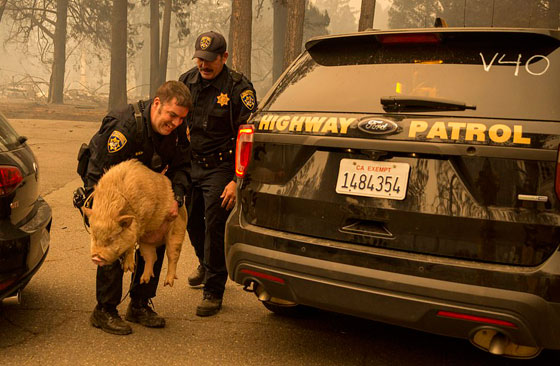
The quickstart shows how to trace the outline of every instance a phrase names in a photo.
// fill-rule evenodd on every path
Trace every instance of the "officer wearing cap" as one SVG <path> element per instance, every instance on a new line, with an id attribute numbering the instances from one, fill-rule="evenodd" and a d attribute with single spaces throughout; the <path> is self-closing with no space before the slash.
<path id="1" fill-rule="evenodd" d="M 89 144 L 90 155 L 85 174 L 85 182 L 86 191 L 91 192 L 105 171 L 112 166 L 129 159 L 135 158 L 156 172 L 164 172 L 171 181 L 177 204 L 170 212 L 170 218 L 176 216 L 178 208 L 183 204 L 185 193 L 189 186 L 189 143 L 183 121 L 192 105 L 191 97 L 188 88 L 178 81 L 168 81 L 156 90 L 156 96 L 151 100 L 131 104 L 120 110 L 112 111 L 104 118 L 100 129 L 92 138 Z M 90 321 L 93 326 L 111 334 L 126 335 L 132 332 L 130 325 L 123 321 L 116 308 L 121 303 L 123 270 L 120 261 L 108 265 L 98 264 L 96 280 L 96 294 L 97 304 L 90 317 Z M 136 270 L 132 277 L 131 298 L 125 319 L 147 327 L 160 328 L 165 326 L 165 319 L 157 314 L 150 306 L 151 299 L 155 296 L 166 246 L 160 246 L 157 250 L 157 259 L 154 265 L 154 277 L 146 284 L 138 283 L 144 266 L 143 256 L 137 255 Z M 142 238 L 146 242 L 162 242 L 164 230 L 163 224 L 160 230 L 149 233 Z"/>
<path id="2" fill-rule="evenodd" d="M 192 152 L 192 167 L 191 176 L 192 182 L 187 230 L 200 264 L 188 279 L 190 286 L 204 285 L 203 298 L 196 311 L 197 316 L 210 316 L 216 314 L 221 308 L 227 275 L 224 250 L 224 237 L 226 220 L 236 201 L 236 184 L 234 164 L 235 142 L 239 126 L 245 123 L 257 105 L 255 91 L 250 81 L 245 76 L 225 66 L 228 56 L 225 38 L 219 33 L 211 31 L 199 35 L 196 41 L 194 57 L 196 66 L 180 76 L 179 80 L 186 84 L 192 93 L 193 107 L 187 118 Z"/>

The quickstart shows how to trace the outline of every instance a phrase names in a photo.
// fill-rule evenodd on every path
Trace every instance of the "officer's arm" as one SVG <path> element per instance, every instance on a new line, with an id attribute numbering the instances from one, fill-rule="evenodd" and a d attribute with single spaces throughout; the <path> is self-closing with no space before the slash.
<path id="1" fill-rule="evenodd" d="M 256 111 L 257 105 L 256 93 L 251 83 L 243 80 L 238 87 L 238 91 L 236 95 L 236 103 L 234 103 L 233 118 L 233 123 L 235 130 L 236 136 L 240 125 L 246 123 L 252 113 Z M 235 174 L 232 179 L 235 183 L 238 180 Z"/>
<path id="2" fill-rule="evenodd" d="M 240 125 L 246 123 L 252 113 L 256 111 L 257 105 L 256 93 L 252 85 L 244 80 L 236 88 L 236 103 L 234 103 L 233 116 L 233 123 L 236 130 L 238 129 Z"/>
<path id="3" fill-rule="evenodd" d="M 118 121 L 110 117 L 106 117 L 103 122 L 103 128 L 91 139 L 90 146 L 91 156 L 89 162 L 87 172 L 87 188 L 91 189 L 95 186 L 103 174 L 112 166 L 129 159 L 134 155 L 133 143 L 129 137 L 130 133 L 118 123 Z"/>

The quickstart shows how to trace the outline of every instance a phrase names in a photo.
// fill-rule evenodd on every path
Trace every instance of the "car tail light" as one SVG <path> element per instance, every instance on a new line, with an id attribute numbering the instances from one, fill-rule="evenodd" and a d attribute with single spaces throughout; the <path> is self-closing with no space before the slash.
<path id="1" fill-rule="evenodd" d="M 560 146 L 559 144 L 557 159 L 556 173 L 555 182 L 555 188 L 556 194 L 558 199 L 560 199 Z"/>
<path id="2" fill-rule="evenodd" d="M 7 288 L 13 284 L 16 280 L 15 278 L 11 278 L 9 279 L 8 279 L 0 281 L 0 290 L 3 290 Z"/>
<path id="3" fill-rule="evenodd" d="M 440 39 L 438 35 L 434 33 L 420 33 L 416 34 L 392 34 L 378 35 L 379 41 L 383 44 L 435 44 L 440 42 Z"/>
<path id="4" fill-rule="evenodd" d="M 20 171 L 17 167 L 11 166 L 0 166 L 0 196 L 8 195 L 13 192 L 22 181 L 23 177 Z"/>
<path id="5" fill-rule="evenodd" d="M 243 273 L 256 277 L 283 284 L 285 283 L 285 280 L 281 278 L 268 274 L 247 269 L 243 269 L 239 272 Z"/>
<path id="6" fill-rule="evenodd" d="M 253 125 L 240 125 L 238 132 L 236 150 L 236 155 L 235 164 L 236 174 L 238 178 L 242 178 L 245 176 L 246 170 L 250 160 L 253 141 L 254 127 Z"/>
<path id="7" fill-rule="evenodd" d="M 513 328 L 517 328 L 516 324 L 504 320 L 492 318 L 476 316 L 468 314 L 452 312 L 444 311 L 437 311 L 437 315 L 442 317 L 456 319 L 465 320 L 480 323 L 484 323 L 488 324 L 495 325 L 505 326 Z"/>

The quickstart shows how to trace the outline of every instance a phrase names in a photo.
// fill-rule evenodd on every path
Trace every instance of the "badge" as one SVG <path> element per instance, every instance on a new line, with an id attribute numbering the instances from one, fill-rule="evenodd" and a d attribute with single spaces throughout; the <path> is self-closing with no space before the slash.
<path id="1" fill-rule="evenodd" d="M 212 41 L 211 37 L 205 36 L 201 38 L 200 42 L 200 46 L 202 50 L 203 50 L 207 49 L 210 45 Z"/>
<path id="2" fill-rule="evenodd" d="M 227 95 L 228 94 L 221 93 L 217 98 L 217 103 L 221 105 L 219 106 L 223 106 L 222 107 L 227 105 L 230 99 Z"/>
<path id="3" fill-rule="evenodd" d="M 113 131 L 111 135 L 109 137 L 107 144 L 108 152 L 110 153 L 114 153 L 122 149 L 127 142 L 125 135 L 118 131 Z"/>
<path id="4" fill-rule="evenodd" d="M 241 93 L 241 100 L 243 103 L 249 110 L 253 110 L 255 106 L 255 99 L 254 92 L 251 90 L 246 90 Z"/>

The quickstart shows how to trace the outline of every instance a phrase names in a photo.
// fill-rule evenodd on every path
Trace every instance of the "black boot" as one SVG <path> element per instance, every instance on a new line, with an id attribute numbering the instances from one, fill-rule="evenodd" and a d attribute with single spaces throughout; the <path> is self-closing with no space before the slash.
<path id="1" fill-rule="evenodd" d="M 198 267 L 189 275 L 188 280 L 189 285 L 195 287 L 193 286 L 198 286 L 204 283 L 205 276 L 206 272 L 204 267 L 202 265 L 198 265 Z"/>
<path id="2" fill-rule="evenodd" d="M 132 328 L 125 322 L 120 317 L 116 308 L 112 309 L 105 309 L 97 305 L 91 314 L 90 321 L 93 326 L 102 330 L 108 333 L 119 335 L 127 335 L 132 333 Z"/>
<path id="3" fill-rule="evenodd" d="M 221 308 L 222 302 L 222 297 L 213 294 L 209 292 L 204 292 L 203 297 L 201 304 L 197 307 L 196 311 L 196 315 L 202 317 L 211 316 L 217 314 Z"/>
<path id="4" fill-rule="evenodd" d="M 156 328 L 161 328 L 165 326 L 165 319 L 157 314 L 148 303 L 152 301 L 144 300 L 140 300 L 132 299 L 128 307 L 127 312 L 125 318 L 127 321 L 137 323 L 147 327 Z"/>

